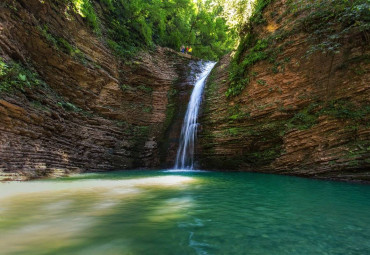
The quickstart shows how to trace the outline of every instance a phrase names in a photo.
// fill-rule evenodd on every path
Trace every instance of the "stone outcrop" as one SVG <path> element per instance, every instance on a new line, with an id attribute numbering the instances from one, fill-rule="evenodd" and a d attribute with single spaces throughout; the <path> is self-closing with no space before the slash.
<path id="1" fill-rule="evenodd" d="M 0 88 L 0 179 L 23 179 L 62 175 L 75 172 L 168 167 L 173 164 L 179 135 L 191 88 L 189 84 L 197 69 L 196 61 L 166 48 L 158 47 L 149 52 L 136 52 L 134 57 L 125 59 L 117 57 L 105 36 L 104 17 L 99 17 L 103 27 L 99 34 L 93 32 L 84 19 L 68 6 L 69 1 L 5 0 L 0 3 L 0 69 L 5 62 L 9 67 L 7 76 L 0 75 L 0 83 L 9 76 L 17 80 L 8 89 Z M 225 95 L 231 85 L 229 73 L 232 56 L 225 56 L 218 64 L 209 79 L 202 112 L 197 157 L 201 168 L 211 169 L 265 172 L 321 178 L 370 181 L 370 169 L 369 36 L 367 31 L 354 31 L 334 38 L 340 47 L 322 44 L 313 47 L 312 36 L 317 41 L 323 41 L 315 30 L 306 18 L 308 11 L 289 12 L 286 6 L 296 1 L 274 0 L 264 11 L 262 21 L 252 28 L 258 39 L 275 43 L 268 46 L 270 57 L 254 63 L 248 72 L 248 83 L 239 95 L 230 98 Z M 317 51 L 321 46 L 335 49 L 331 54 Z M 96 4 L 97 12 L 101 16 L 103 6 Z M 334 31 L 340 26 L 334 25 L 323 32 Z M 246 48 L 240 58 L 248 56 L 250 49 Z"/>
<path id="2" fill-rule="evenodd" d="M 67 8 L 64 1 L 14 0 L 5 0 L 0 5 L 0 55 L 6 63 L 19 63 L 42 80 L 42 84 L 32 84 L 28 87 L 0 92 L 0 171 L 5 178 L 39 177 L 72 172 L 160 167 L 160 158 L 166 158 L 168 141 L 165 135 L 172 121 L 171 109 L 178 104 L 176 95 L 187 85 L 188 66 L 192 60 L 180 56 L 172 50 L 158 47 L 150 53 L 146 52 L 138 53 L 133 59 L 125 61 L 118 59 L 106 44 L 103 36 L 97 36 L 77 13 Z"/>
<path id="3" fill-rule="evenodd" d="M 228 98 L 225 94 L 230 85 L 229 74 L 231 57 L 227 56 L 218 63 L 207 85 L 203 113 L 201 120 L 202 125 L 197 156 L 201 168 L 263 172 L 342 180 L 370 181 L 370 130 L 369 126 L 370 86 L 369 40 L 365 32 L 353 33 L 341 39 L 341 48 L 334 54 L 327 54 L 320 52 L 309 54 L 312 44 L 308 39 L 309 33 L 303 29 L 289 30 L 296 25 L 297 19 L 304 17 L 307 13 L 299 13 L 300 16 L 286 14 L 287 1 L 279 0 L 272 2 L 265 10 L 263 16 L 267 22 L 253 28 L 259 39 L 271 37 L 279 39 L 276 44 L 268 47 L 278 49 L 275 59 L 268 59 L 257 62 L 249 71 L 250 81 L 240 95 Z"/>

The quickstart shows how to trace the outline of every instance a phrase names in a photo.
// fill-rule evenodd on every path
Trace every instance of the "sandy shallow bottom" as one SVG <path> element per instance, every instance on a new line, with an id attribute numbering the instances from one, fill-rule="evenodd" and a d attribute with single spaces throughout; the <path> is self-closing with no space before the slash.
<path id="1" fill-rule="evenodd" d="M 220 173 L 201 171 L 131 171 L 102 174 L 86 174 L 51 180 L 20 182 L 0 183 L 0 254 L 262 254 L 368 254 L 370 250 L 370 186 L 366 185 L 330 182 L 282 176 L 247 173 Z"/>

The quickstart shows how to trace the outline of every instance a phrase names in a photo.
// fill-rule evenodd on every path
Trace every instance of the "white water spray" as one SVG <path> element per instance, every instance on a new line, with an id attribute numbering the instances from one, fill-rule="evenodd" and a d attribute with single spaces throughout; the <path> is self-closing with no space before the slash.
<path id="1" fill-rule="evenodd" d="M 177 169 L 193 169 L 194 163 L 194 148 L 198 125 L 197 120 L 203 92 L 206 80 L 216 63 L 212 62 L 208 62 L 203 65 L 203 70 L 196 82 L 189 102 L 182 128 L 181 132 L 179 148 L 178 148 L 176 160 L 174 168 Z"/>

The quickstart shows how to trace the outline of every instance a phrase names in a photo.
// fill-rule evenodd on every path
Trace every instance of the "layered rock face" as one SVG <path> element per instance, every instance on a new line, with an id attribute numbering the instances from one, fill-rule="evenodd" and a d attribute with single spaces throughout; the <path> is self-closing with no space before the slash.
<path id="1" fill-rule="evenodd" d="M 288 4 L 296 1 L 276 0 L 266 7 L 263 14 L 265 22 L 253 27 L 253 32 L 259 40 L 253 49 L 245 49 L 241 59 L 253 56 L 252 61 L 260 56 L 262 60 L 255 62 L 248 72 L 249 82 L 239 95 L 226 97 L 227 92 L 231 85 L 229 79 L 231 57 L 227 56 L 219 62 L 207 85 L 203 113 L 201 120 L 202 127 L 199 140 L 198 157 L 201 168 L 264 172 L 343 180 L 370 180 L 370 104 L 369 41 L 368 32 L 354 29 L 347 35 L 341 30 L 335 52 L 317 50 L 324 40 L 318 32 L 319 28 L 314 28 L 309 19 L 317 10 L 304 11 L 292 13 L 287 12 Z M 332 29 L 338 29 L 339 24 Z M 266 47 L 266 51 L 259 50 Z M 260 53 L 269 55 L 256 55 Z"/>
<path id="2" fill-rule="evenodd" d="M 160 166 L 160 157 L 165 158 L 168 143 L 165 134 L 172 122 L 173 110 L 178 104 L 176 94 L 186 86 L 190 60 L 179 56 L 172 50 L 158 47 L 150 53 L 141 53 L 129 61 L 119 60 L 106 45 L 104 37 L 95 35 L 81 17 L 67 7 L 65 1 L 5 0 L 0 5 L 0 54 L 2 62 L 8 72 L 5 79 L 17 70 L 14 85 L 21 84 L 16 88 L 0 91 L 0 170 L 6 173 L 29 177 L 47 176 L 56 173 L 61 174 L 78 171 L 100 171 L 118 169 L 129 169 L 141 167 L 151 168 Z"/>

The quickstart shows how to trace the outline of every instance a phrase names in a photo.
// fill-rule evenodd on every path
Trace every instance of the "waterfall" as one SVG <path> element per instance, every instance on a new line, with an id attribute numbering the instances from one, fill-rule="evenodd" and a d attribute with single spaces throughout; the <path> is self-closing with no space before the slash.
<path id="1" fill-rule="evenodd" d="M 202 72 L 197 79 L 193 90 L 191 96 L 187 109 L 182 127 L 180 139 L 174 169 L 193 169 L 194 163 L 194 150 L 195 140 L 197 132 L 198 123 L 197 122 L 198 114 L 202 98 L 202 95 L 206 80 L 216 63 L 212 62 L 206 62 L 202 67 Z"/>

